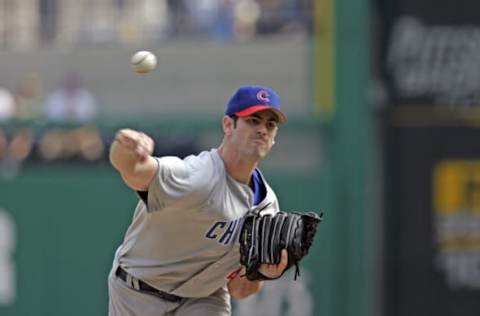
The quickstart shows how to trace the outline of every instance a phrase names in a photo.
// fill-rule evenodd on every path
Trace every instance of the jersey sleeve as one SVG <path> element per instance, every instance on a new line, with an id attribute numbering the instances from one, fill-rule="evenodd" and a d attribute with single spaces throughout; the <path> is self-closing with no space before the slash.
<path id="1" fill-rule="evenodd" d="M 206 179 L 208 176 L 207 172 L 208 168 L 203 168 L 195 163 L 195 161 L 186 161 L 176 157 L 169 157 L 156 158 L 159 164 L 158 172 L 152 181 L 148 189 L 147 206 L 147 211 L 155 211 L 167 208 L 174 209 L 191 208 L 200 206 L 203 202 L 207 200 L 209 191 Z"/>

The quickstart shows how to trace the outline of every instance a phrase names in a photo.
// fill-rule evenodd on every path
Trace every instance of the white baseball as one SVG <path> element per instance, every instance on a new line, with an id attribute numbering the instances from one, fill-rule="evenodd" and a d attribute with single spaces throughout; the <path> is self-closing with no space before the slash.
<path id="1" fill-rule="evenodd" d="M 131 62 L 132 69 L 137 73 L 148 73 L 155 69 L 155 68 L 157 64 L 157 60 L 156 56 L 152 53 L 148 51 L 139 51 L 132 55 L 130 62 Z"/>

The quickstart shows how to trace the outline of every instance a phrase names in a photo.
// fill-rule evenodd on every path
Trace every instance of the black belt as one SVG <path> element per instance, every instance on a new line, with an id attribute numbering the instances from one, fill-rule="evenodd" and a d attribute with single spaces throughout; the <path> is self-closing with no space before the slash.
<path id="1" fill-rule="evenodd" d="M 145 292 L 155 295 L 165 300 L 172 302 L 178 302 L 182 300 L 184 298 L 165 292 L 161 291 L 155 288 L 140 280 L 138 280 L 139 290 Z M 128 273 L 123 269 L 119 266 L 116 271 L 115 274 L 117 276 L 125 282 L 127 282 L 127 277 Z"/>

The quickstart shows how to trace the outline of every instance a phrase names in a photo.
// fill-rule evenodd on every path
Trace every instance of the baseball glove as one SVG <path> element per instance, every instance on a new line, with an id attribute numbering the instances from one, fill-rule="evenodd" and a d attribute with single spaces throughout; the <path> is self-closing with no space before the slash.
<path id="1" fill-rule="evenodd" d="M 307 213 L 291 212 L 278 212 L 273 216 L 268 214 L 263 216 L 257 211 L 251 211 L 245 215 L 244 222 L 240 234 L 240 263 L 245 266 L 247 279 L 251 281 L 258 280 L 273 280 L 262 274 L 259 270 L 261 264 L 278 264 L 280 260 L 281 249 L 286 249 L 288 252 L 288 263 L 284 272 L 294 265 L 296 266 L 295 279 L 300 275 L 299 262 L 308 252 L 314 239 L 318 223 L 322 221 L 323 214 L 318 215 L 312 212 Z"/>

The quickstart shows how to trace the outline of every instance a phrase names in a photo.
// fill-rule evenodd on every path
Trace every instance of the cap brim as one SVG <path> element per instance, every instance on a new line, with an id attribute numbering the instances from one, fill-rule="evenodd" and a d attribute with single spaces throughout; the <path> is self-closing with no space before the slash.
<path id="1" fill-rule="evenodd" d="M 242 111 L 236 112 L 235 115 L 239 117 L 242 117 L 249 116 L 257 112 L 265 110 L 270 110 L 276 114 L 278 116 L 279 122 L 283 123 L 287 123 L 287 118 L 285 114 L 279 110 L 273 107 L 264 105 L 254 105 Z"/>

